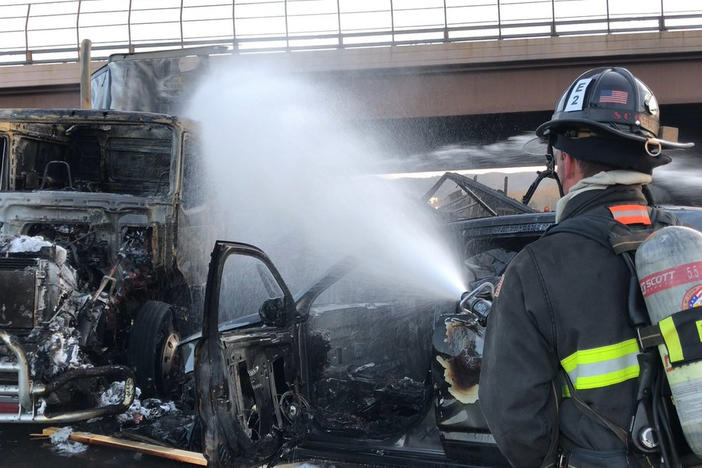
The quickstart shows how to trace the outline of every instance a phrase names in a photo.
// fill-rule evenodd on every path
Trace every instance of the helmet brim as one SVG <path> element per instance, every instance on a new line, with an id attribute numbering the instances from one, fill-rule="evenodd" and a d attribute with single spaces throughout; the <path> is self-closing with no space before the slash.
<path id="1" fill-rule="evenodd" d="M 553 132 L 564 129 L 581 128 L 587 128 L 613 136 L 619 137 L 634 141 L 645 142 L 650 139 L 642 135 L 638 135 L 622 131 L 611 126 L 596 121 L 581 119 L 560 119 L 556 120 L 551 120 L 539 126 L 536 130 L 536 135 L 541 138 L 547 138 Z M 658 138 L 654 139 L 660 143 L 663 149 L 682 149 L 694 147 L 694 143 L 687 143 L 675 142 Z"/>

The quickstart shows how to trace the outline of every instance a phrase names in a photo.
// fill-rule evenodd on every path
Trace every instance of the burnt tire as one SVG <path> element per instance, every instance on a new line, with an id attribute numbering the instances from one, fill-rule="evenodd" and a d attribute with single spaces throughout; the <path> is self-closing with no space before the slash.
<path id="1" fill-rule="evenodd" d="M 174 326 L 174 314 L 172 306 L 166 303 L 158 301 L 147 301 L 140 309 L 132 326 L 129 341 L 127 353 L 128 363 L 135 369 L 136 382 L 144 397 L 157 396 L 166 396 L 172 387 L 174 374 L 177 374 L 177 345 L 179 338 Z"/>

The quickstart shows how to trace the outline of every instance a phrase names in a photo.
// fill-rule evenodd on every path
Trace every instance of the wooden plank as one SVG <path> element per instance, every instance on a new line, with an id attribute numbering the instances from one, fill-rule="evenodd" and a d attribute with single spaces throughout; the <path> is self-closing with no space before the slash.
<path id="1" fill-rule="evenodd" d="M 177 461 L 202 466 L 207 466 L 207 461 L 201 453 L 166 447 L 141 442 L 125 440 L 108 436 L 83 432 L 72 432 L 69 436 L 69 440 L 82 443 L 94 445 L 102 445 L 117 448 L 136 451 L 150 455 Z M 60 428 L 53 427 L 43 429 L 42 435 L 49 437 Z"/>

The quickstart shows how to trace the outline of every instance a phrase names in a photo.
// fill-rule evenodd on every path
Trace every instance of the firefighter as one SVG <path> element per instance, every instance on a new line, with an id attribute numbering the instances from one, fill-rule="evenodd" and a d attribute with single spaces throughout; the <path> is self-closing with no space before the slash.
<path id="1" fill-rule="evenodd" d="M 676 129 L 659 128 L 659 110 L 654 94 L 625 68 L 600 68 L 584 72 L 562 95 L 551 120 L 537 128 L 537 135 L 547 141 L 564 194 L 556 207 L 556 227 L 522 250 L 510 264 L 496 291 L 496 300 L 488 321 L 479 388 L 480 404 L 498 446 L 514 467 L 560 466 L 596 467 L 657 466 L 658 455 L 646 457 L 632 449 L 627 431 L 636 407 L 639 349 L 627 310 L 631 271 L 607 243 L 610 228 L 619 224 L 643 230 L 675 221 L 654 208 L 646 186 L 651 183 L 653 168 L 671 162 L 662 149 L 691 146 L 677 142 Z"/>

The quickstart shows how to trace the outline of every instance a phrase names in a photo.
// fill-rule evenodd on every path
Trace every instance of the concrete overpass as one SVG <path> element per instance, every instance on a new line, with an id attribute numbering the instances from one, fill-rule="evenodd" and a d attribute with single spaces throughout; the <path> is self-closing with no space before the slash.
<path id="1" fill-rule="evenodd" d="M 582 70 L 600 65 L 622 65 L 628 67 L 654 90 L 661 104 L 702 103 L 702 30 L 623 34 L 616 34 L 450 43 L 268 54 L 248 54 L 212 57 L 212 66 L 232 64 L 243 67 L 272 64 L 303 73 L 338 91 L 340 99 L 350 99 L 360 104 L 356 109 L 356 116 L 362 118 L 391 118 L 433 117 L 549 110 L 553 108 L 560 93 Z M 0 108 L 41 107 L 46 108 L 75 107 L 79 104 L 78 67 L 76 63 L 0 67 Z M 97 69 L 103 63 L 94 61 L 93 68 Z"/>

